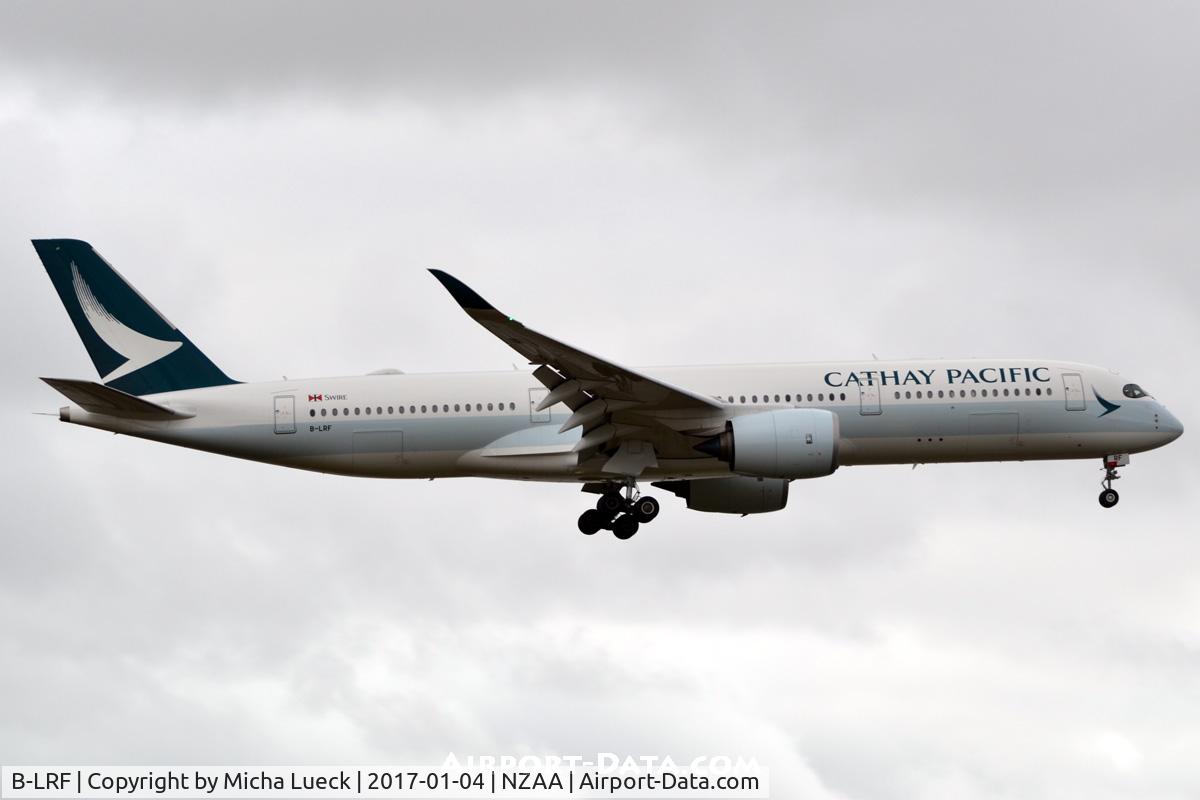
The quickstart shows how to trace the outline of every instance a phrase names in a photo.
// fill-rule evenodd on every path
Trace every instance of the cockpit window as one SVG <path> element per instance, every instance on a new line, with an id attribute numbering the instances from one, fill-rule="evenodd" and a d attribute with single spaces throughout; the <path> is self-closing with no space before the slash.
<path id="1" fill-rule="evenodd" d="M 1139 385 L 1131 383 L 1125 385 L 1123 388 L 1123 393 L 1125 397 L 1136 399 L 1150 396 Z"/>

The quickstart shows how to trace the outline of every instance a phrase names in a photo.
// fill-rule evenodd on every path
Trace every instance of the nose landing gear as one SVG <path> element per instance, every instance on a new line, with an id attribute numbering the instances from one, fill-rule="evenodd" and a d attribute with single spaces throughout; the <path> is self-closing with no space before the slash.
<path id="1" fill-rule="evenodd" d="M 583 512 L 578 521 L 579 530 L 586 535 L 593 535 L 601 529 L 611 530 L 616 538 L 626 540 L 635 535 L 642 524 L 647 524 L 658 516 L 660 509 L 660 504 L 654 497 L 637 495 L 636 483 L 629 481 L 625 486 L 624 497 L 617 488 L 610 488 L 601 495 L 594 508 Z"/>
<path id="2" fill-rule="evenodd" d="M 1101 482 L 1104 489 L 1099 496 L 1099 503 L 1104 508 L 1112 508 L 1119 502 L 1119 493 L 1112 488 L 1112 482 L 1120 478 L 1116 468 L 1123 466 L 1127 466 L 1129 462 L 1129 457 L 1126 453 L 1121 455 L 1109 455 L 1104 458 L 1105 477 Z"/>

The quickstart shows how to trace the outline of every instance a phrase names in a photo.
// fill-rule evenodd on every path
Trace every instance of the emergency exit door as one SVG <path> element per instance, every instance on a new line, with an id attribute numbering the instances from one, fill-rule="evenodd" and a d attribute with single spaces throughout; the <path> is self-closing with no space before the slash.
<path id="1" fill-rule="evenodd" d="M 540 411 L 537 410 L 537 406 L 548 396 L 549 390 L 545 388 L 532 388 L 528 389 L 530 421 L 534 423 L 541 423 L 550 422 L 551 418 L 551 409 L 547 408 Z"/>
<path id="2" fill-rule="evenodd" d="M 1063 379 L 1065 398 L 1065 408 L 1069 411 L 1081 411 L 1086 410 L 1086 400 L 1084 396 L 1084 390 L 1082 378 L 1080 374 L 1073 373 L 1063 374 Z"/>
<path id="3" fill-rule="evenodd" d="M 296 432 L 295 421 L 294 396 L 279 396 L 274 399 L 274 430 L 276 434 L 291 434 Z"/>
<path id="4" fill-rule="evenodd" d="M 878 386 L 872 385 L 860 385 L 860 415 L 876 415 L 881 414 L 880 394 Z"/>

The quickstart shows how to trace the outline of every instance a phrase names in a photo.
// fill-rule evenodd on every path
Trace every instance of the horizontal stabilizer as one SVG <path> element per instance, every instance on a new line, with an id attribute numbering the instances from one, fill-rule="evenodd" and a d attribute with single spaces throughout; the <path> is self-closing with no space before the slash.
<path id="1" fill-rule="evenodd" d="M 127 393 L 92 381 L 73 379 L 42 378 L 43 381 L 89 413 L 106 415 L 120 418 L 144 420 L 161 420 L 180 419 L 192 417 L 194 413 L 157 404 Z"/>

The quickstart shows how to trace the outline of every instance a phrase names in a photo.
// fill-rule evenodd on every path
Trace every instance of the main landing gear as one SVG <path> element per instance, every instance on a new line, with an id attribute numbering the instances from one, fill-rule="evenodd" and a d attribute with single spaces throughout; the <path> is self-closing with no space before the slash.
<path id="1" fill-rule="evenodd" d="M 1129 465 L 1129 455 L 1109 455 L 1104 458 L 1105 477 L 1101 482 L 1104 489 L 1099 496 L 1099 503 L 1104 508 L 1112 508 L 1119 502 L 1119 493 L 1112 488 L 1112 482 L 1120 478 L 1116 468 Z"/>
<path id="2" fill-rule="evenodd" d="M 626 483 L 624 496 L 617 489 L 611 489 L 603 493 L 597 501 L 595 508 L 587 510 L 579 517 L 578 524 L 580 531 L 586 535 L 592 535 L 602 529 L 611 530 L 617 539 L 628 540 L 638 532 L 640 525 L 648 523 L 657 517 L 660 510 L 660 504 L 654 497 L 637 495 L 635 483 Z"/>

